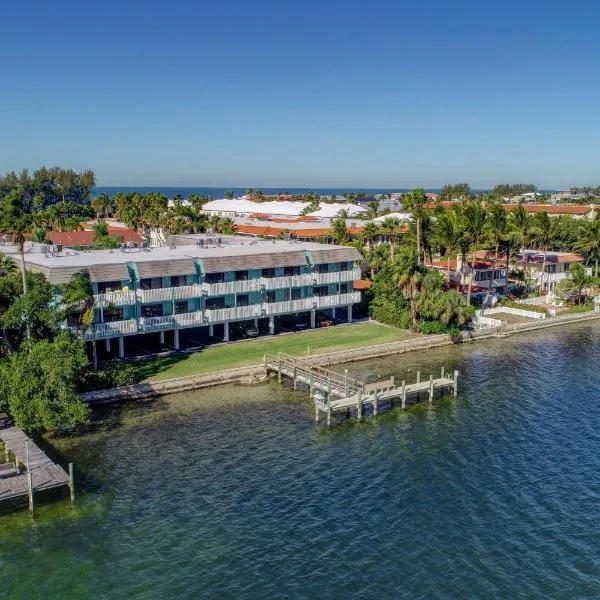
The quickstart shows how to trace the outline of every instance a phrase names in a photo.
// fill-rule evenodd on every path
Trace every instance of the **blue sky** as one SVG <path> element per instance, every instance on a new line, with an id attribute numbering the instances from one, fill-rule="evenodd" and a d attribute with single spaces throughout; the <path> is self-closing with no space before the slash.
<path id="1" fill-rule="evenodd" d="M 501 182 L 533 182 L 544 188 L 600 183 L 600 2 L 536 0 L 486 2 L 471 0 L 371 1 L 197 0 L 104 0 L 100 2 L 25 0 L 3 3 L 0 42 L 0 172 L 43 164 L 95 170 L 99 185 L 354 186 L 359 187 L 434 187 L 463 180 L 479 188 Z"/>

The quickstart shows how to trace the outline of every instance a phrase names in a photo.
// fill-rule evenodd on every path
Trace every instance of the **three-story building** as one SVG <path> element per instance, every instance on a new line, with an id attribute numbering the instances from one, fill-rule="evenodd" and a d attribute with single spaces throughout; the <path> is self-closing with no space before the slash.
<path id="1" fill-rule="evenodd" d="M 59 251 L 34 246 L 26 255 L 27 269 L 44 273 L 60 295 L 60 287 L 78 273 L 88 273 L 94 292 L 95 319 L 92 326 L 81 333 L 88 342 L 104 340 L 108 350 L 113 339 L 117 340 L 118 356 L 125 356 L 125 339 L 159 332 L 162 344 L 168 331 L 174 348 L 180 349 L 180 331 L 201 328 L 210 336 L 229 341 L 231 324 L 247 322 L 272 334 L 276 332 L 280 318 L 292 315 L 314 328 L 318 311 L 351 321 L 353 305 L 360 302 L 360 292 L 354 291 L 353 282 L 360 278 L 361 255 L 355 248 L 280 240 L 251 240 L 237 236 L 186 235 L 170 237 L 167 246 L 156 248 L 124 247 L 119 249 L 82 252 L 67 249 Z"/>

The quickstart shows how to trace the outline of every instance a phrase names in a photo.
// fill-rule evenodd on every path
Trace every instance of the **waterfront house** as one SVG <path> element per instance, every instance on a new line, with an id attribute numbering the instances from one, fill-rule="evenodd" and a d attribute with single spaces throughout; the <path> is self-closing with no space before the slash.
<path id="1" fill-rule="evenodd" d="M 582 256 L 574 253 L 547 251 L 544 266 L 544 252 L 533 249 L 526 249 L 519 252 L 514 263 L 516 267 L 523 270 L 527 275 L 539 288 L 541 283 L 543 293 L 554 292 L 558 282 L 570 278 L 569 270 L 573 264 L 578 263 L 582 264 L 585 260 Z"/>
<path id="2" fill-rule="evenodd" d="M 27 269 L 44 273 L 60 296 L 60 285 L 69 281 L 77 273 L 87 273 L 92 283 L 95 303 L 95 319 L 91 328 L 80 333 L 88 343 L 104 339 L 106 348 L 122 357 L 136 353 L 135 347 L 151 347 L 151 336 L 159 338 L 161 346 L 165 344 L 165 334 L 169 337 L 168 345 L 178 349 L 192 345 L 199 339 L 217 339 L 229 342 L 232 326 L 252 327 L 271 335 L 292 319 L 302 327 L 316 327 L 320 315 L 352 322 L 353 306 L 361 300 L 360 291 L 354 291 L 354 281 L 360 279 L 361 255 L 355 248 L 290 240 L 260 240 L 234 236 L 202 235 L 172 236 L 165 247 L 125 247 L 115 250 L 79 251 L 32 245 L 26 253 Z M 6 247 L 3 251 L 14 256 L 14 247 Z M 117 347 L 111 347 L 111 340 L 117 340 Z M 132 350 L 127 352 L 126 339 Z"/>
<path id="3" fill-rule="evenodd" d="M 492 294 L 505 294 L 508 282 L 506 265 L 500 261 L 496 262 L 492 259 L 488 259 L 484 251 L 476 254 L 474 263 L 471 259 L 464 261 L 461 255 L 454 259 L 441 258 L 427 263 L 427 266 L 434 268 L 447 275 L 449 284 L 460 291 L 466 293 L 471 283 L 471 292 L 488 292 Z"/>

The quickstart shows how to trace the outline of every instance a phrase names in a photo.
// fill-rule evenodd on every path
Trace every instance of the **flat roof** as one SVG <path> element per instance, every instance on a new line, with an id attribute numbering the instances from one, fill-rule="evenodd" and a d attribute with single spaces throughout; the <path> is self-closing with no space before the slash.
<path id="1" fill-rule="evenodd" d="M 267 240 L 236 236 L 209 236 L 197 234 L 184 237 L 204 242 L 203 246 L 188 243 L 173 247 L 167 246 L 143 249 L 133 248 L 80 251 L 65 249 L 59 253 L 50 253 L 51 247 L 38 244 L 26 244 L 25 259 L 27 264 L 50 268 L 58 268 L 62 267 L 83 269 L 95 265 L 120 264 L 132 262 L 137 263 L 176 260 L 174 259 L 219 258 L 265 254 L 279 254 L 289 252 L 344 249 L 348 247 L 311 242 L 271 239 Z M 0 245 L 0 252 L 14 257 L 17 253 L 16 246 L 8 245 Z M 220 244 L 214 242 L 221 239 Z"/>

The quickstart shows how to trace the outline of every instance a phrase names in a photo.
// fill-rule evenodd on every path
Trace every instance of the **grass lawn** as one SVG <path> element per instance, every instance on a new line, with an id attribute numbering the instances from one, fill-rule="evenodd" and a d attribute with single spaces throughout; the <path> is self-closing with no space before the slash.
<path id="1" fill-rule="evenodd" d="M 414 333 L 371 322 L 352 325 L 319 329 L 219 345 L 195 352 L 148 359 L 133 363 L 137 371 L 138 379 L 146 381 L 165 379 L 197 374 L 260 363 L 265 353 L 274 354 L 278 352 L 300 356 L 306 356 L 308 347 L 311 354 L 336 351 L 381 343 L 393 342 L 416 337 Z"/>

